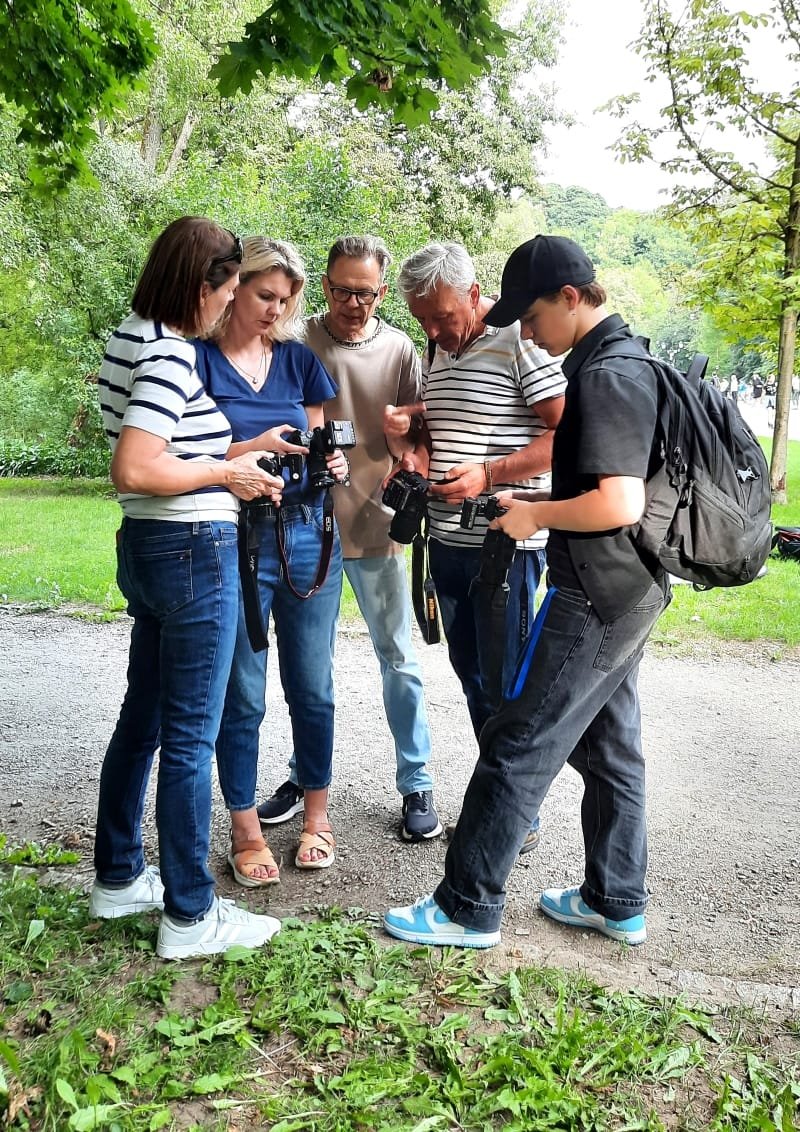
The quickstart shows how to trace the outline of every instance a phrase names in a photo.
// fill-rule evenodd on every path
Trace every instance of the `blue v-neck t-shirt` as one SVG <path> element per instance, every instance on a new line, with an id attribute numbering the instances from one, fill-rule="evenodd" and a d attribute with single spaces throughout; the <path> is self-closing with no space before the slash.
<path id="1" fill-rule="evenodd" d="M 249 440 L 267 430 L 283 424 L 302 430 L 309 428 L 306 407 L 321 404 L 336 396 L 338 388 L 316 356 L 308 347 L 297 341 L 272 343 L 272 357 L 267 379 L 261 389 L 256 389 L 238 374 L 215 341 L 194 340 L 197 356 L 197 371 L 207 391 L 231 425 L 234 442 Z M 306 474 L 300 484 L 287 484 L 284 494 L 285 503 L 300 502 L 309 490 Z"/>

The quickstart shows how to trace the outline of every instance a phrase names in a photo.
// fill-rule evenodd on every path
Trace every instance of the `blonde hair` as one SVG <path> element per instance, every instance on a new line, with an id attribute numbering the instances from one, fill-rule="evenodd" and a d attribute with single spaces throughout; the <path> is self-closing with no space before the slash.
<path id="1" fill-rule="evenodd" d="M 275 341 L 287 341 L 302 337 L 304 306 L 304 291 L 306 279 L 305 267 L 297 249 L 288 242 L 256 236 L 243 237 L 243 257 L 240 269 L 240 286 L 248 283 L 256 276 L 270 273 L 276 270 L 282 271 L 292 282 L 292 292 L 281 315 L 271 328 L 269 338 Z M 216 339 L 223 337 L 230 314 L 224 317 L 215 334 Z M 229 312 L 235 303 L 235 298 Z"/>

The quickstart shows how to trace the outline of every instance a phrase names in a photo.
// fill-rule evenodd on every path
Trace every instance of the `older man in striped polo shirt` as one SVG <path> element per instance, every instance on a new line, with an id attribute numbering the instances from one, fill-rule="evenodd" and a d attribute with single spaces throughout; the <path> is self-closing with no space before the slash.
<path id="1" fill-rule="evenodd" d="M 410 310 L 425 332 L 430 345 L 423 362 L 423 402 L 425 427 L 421 440 L 405 460 L 432 480 L 428 507 L 430 527 L 429 556 L 451 662 L 463 688 L 476 737 L 496 705 L 487 682 L 486 662 L 493 644 L 485 638 L 491 627 L 477 609 L 470 587 L 479 570 L 487 519 L 479 516 L 470 530 L 459 525 L 463 500 L 510 488 L 547 489 L 553 438 L 562 411 L 566 383 L 559 363 L 521 336 L 519 322 L 503 329 L 485 325 L 484 319 L 494 300 L 481 294 L 472 260 L 462 245 L 433 243 L 412 254 L 403 264 L 397 282 Z M 533 618 L 534 597 L 544 565 L 545 531 L 519 543 L 508 576 L 509 587 L 503 650 L 503 687 L 512 676 L 521 643 Z M 387 436 L 400 453 L 410 416 L 407 407 L 386 415 Z"/>

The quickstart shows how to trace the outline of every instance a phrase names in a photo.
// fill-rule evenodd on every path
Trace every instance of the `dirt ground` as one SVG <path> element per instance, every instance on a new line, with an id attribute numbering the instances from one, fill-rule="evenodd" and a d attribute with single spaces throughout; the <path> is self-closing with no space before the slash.
<path id="1" fill-rule="evenodd" d="M 720 646 L 683 656 L 668 655 L 652 644 L 644 660 L 640 682 L 648 776 L 650 846 L 648 943 L 629 950 L 597 935 L 553 924 L 534 909 L 540 889 L 579 881 L 583 870 L 579 823 L 580 780 L 569 768 L 562 773 L 544 804 L 542 845 L 516 866 L 510 878 L 502 944 L 487 956 L 488 963 L 535 963 L 581 970 L 600 983 L 658 993 L 684 990 L 700 1001 L 736 1001 L 800 1013 L 800 819 L 798 815 L 798 719 L 800 700 L 800 655 L 779 655 L 764 643 L 754 646 Z M 11 841 L 68 842 L 78 847 L 83 861 L 66 878 L 87 888 L 90 882 L 93 826 L 99 768 L 124 689 L 128 622 L 98 624 L 53 614 L 24 614 L 0 608 L 0 829 Z M 213 861 L 222 893 L 277 915 L 305 913 L 320 903 L 358 907 L 376 914 L 432 890 L 441 874 L 446 845 L 440 840 L 412 847 L 398 840 L 399 798 L 394 787 L 393 748 L 382 710 L 378 670 L 367 634 L 356 627 L 340 633 L 337 649 L 337 725 L 332 813 L 338 841 L 337 862 L 329 872 L 301 873 L 292 866 L 300 819 L 272 829 L 270 843 L 283 862 L 281 887 L 253 894 L 234 885 L 225 863 L 226 815 L 217 793 L 214 814 Z M 443 647 L 419 645 L 434 743 L 435 798 L 443 820 L 455 818 L 477 753 L 463 699 Z M 290 747 L 288 720 L 271 656 L 268 718 L 262 733 L 260 788 L 264 796 L 285 778 L 285 760 Z M 146 815 L 149 856 L 156 857 L 151 790 Z"/>

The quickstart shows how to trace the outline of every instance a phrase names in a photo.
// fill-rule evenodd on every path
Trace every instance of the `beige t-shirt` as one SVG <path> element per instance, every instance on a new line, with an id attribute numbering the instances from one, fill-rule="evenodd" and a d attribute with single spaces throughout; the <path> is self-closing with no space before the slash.
<path id="1" fill-rule="evenodd" d="M 325 419 L 351 420 L 355 426 L 356 446 L 347 452 L 351 467 L 350 487 L 338 486 L 333 489 L 335 512 L 345 558 L 380 557 L 401 553 L 404 548 L 389 538 L 387 531 L 394 513 L 381 504 L 382 482 L 394 464 L 383 434 L 383 415 L 386 404 L 404 405 L 418 401 L 420 390 L 420 363 L 413 343 L 406 334 L 379 319 L 374 333 L 366 339 L 353 343 L 343 343 L 332 337 L 325 327 L 322 315 L 314 315 L 306 321 L 305 340 L 339 387 L 338 396 L 324 404 Z"/>

